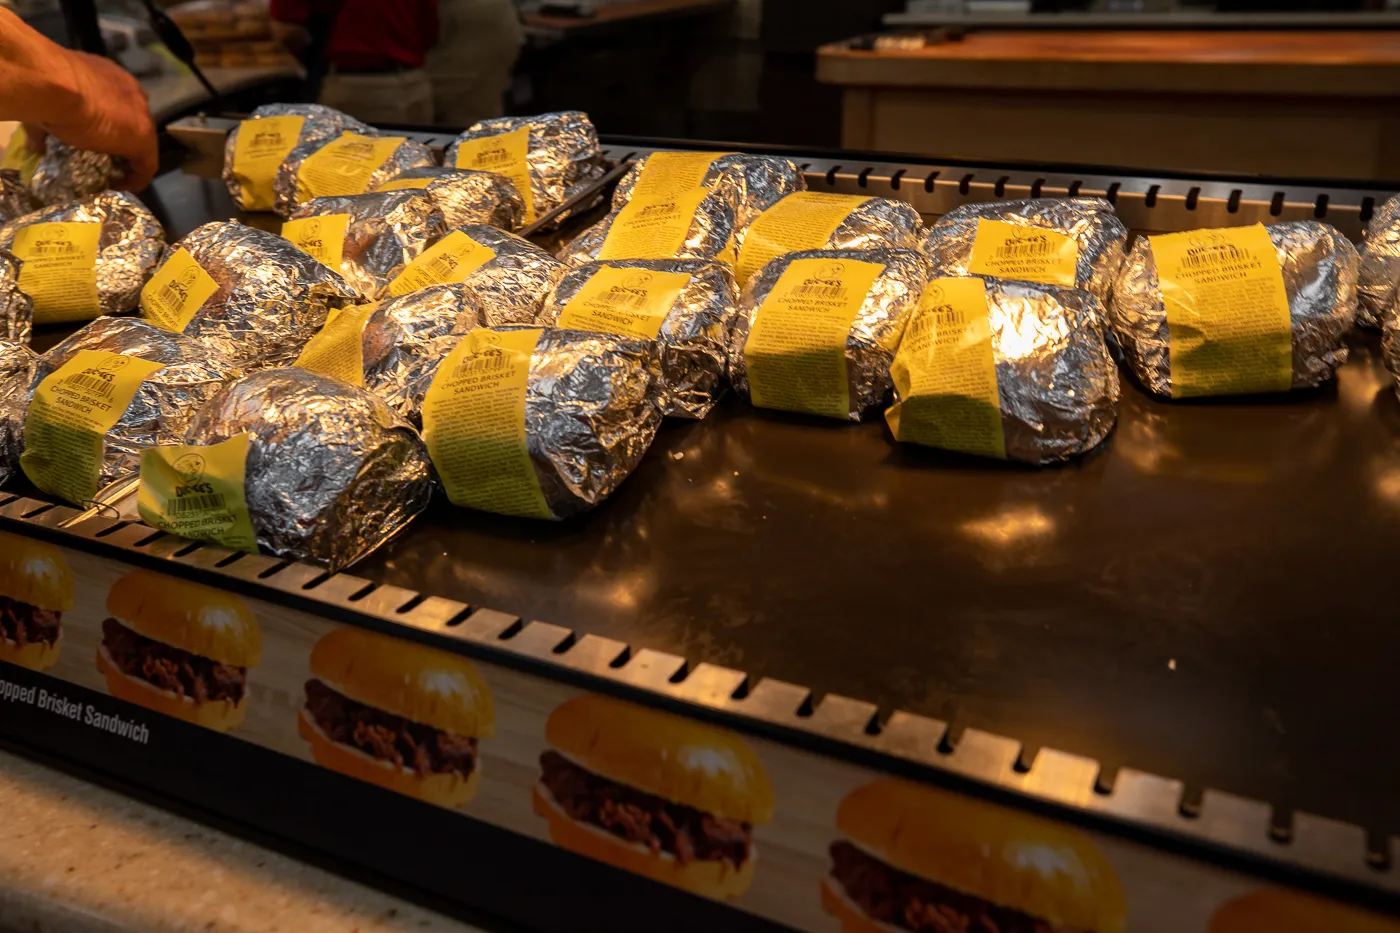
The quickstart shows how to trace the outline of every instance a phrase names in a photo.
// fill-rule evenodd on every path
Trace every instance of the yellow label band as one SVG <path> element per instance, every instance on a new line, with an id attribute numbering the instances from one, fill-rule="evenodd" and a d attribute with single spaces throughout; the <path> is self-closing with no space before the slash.
<path id="1" fill-rule="evenodd" d="M 25 474 L 40 489 L 79 505 L 90 502 L 98 491 L 106 436 L 130 405 L 142 382 L 164 365 L 105 351 L 81 350 L 39 384 L 25 419 L 25 448 L 20 461 Z"/>
<path id="2" fill-rule="evenodd" d="M 665 319 L 679 295 L 691 280 L 690 274 L 601 266 L 561 311 L 555 326 L 594 332 L 631 335 L 649 339 L 656 338 Z"/>
<path id="3" fill-rule="evenodd" d="M 19 288 L 32 298 L 35 322 L 40 324 L 89 320 L 101 315 L 97 284 L 96 264 L 102 223 L 94 222 L 59 222 L 31 224 L 20 228 L 15 234 L 12 250 L 23 262 L 18 280 Z"/>
<path id="4" fill-rule="evenodd" d="M 675 259 L 684 246 L 701 202 L 712 193 L 710 189 L 700 188 L 673 195 L 651 196 L 634 196 L 615 216 L 598 254 L 598 259 Z"/>
<path id="5" fill-rule="evenodd" d="M 344 243 L 351 218 L 349 214 L 329 214 L 285 221 L 280 234 L 301 250 L 332 269 L 339 271 L 343 255 Z"/>
<path id="6" fill-rule="evenodd" d="M 797 192 L 784 197 L 773 206 L 759 215 L 748 227 L 737 261 L 736 275 L 741 286 L 769 262 L 786 253 L 825 247 L 839 226 L 857 209 L 872 198 L 816 192 Z"/>
<path id="7" fill-rule="evenodd" d="M 364 388 L 363 332 L 370 318 L 379 306 L 378 302 L 333 311 L 322 328 L 306 345 L 294 365 L 303 369 Z"/>
<path id="8" fill-rule="evenodd" d="M 430 286 L 461 283 L 474 272 L 496 256 L 494 249 L 478 242 L 460 230 L 455 230 L 410 262 L 390 283 L 388 289 L 390 295 L 396 297 Z"/>
<path id="9" fill-rule="evenodd" d="M 180 247 L 173 251 L 163 264 L 142 289 L 140 303 L 143 316 L 157 326 L 173 332 L 182 332 L 196 313 L 218 290 L 218 283 L 203 269 L 186 249 Z"/>
<path id="10" fill-rule="evenodd" d="M 510 179 L 524 199 L 526 223 L 533 222 L 536 216 L 529 164 L 530 128 L 526 126 L 503 134 L 466 140 L 458 143 L 455 156 L 455 167 L 498 174 Z"/>
<path id="11" fill-rule="evenodd" d="M 380 185 L 376 188 L 376 192 L 384 192 L 414 189 L 426 189 L 437 178 L 428 177 L 424 178 L 405 178 L 395 179 Z"/>
<path id="12" fill-rule="evenodd" d="M 851 415 L 845 350 L 850 329 L 875 280 L 885 270 L 884 264 L 844 259 L 811 258 L 791 261 L 756 312 L 743 349 L 752 404 L 761 407 L 796 411 L 846 419 Z"/>
<path id="13" fill-rule="evenodd" d="M 1075 286 L 1079 243 L 1074 238 L 1055 231 L 1042 228 L 1023 226 L 1003 221 L 979 219 L 968 266 L 969 273 L 1064 286 Z"/>
<path id="14" fill-rule="evenodd" d="M 425 398 L 423 409 L 423 438 L 451 501 L 460 506 L 527 517 L 552 519 L 528 453 L 525 419 L 525 406 L 531 357 L 543 331 L 539 329 L 500 331 L 480 329 L 469 332 L 440 366 Z"/>
<path id="15" fill-rule="evenodd" d="M 250 439 L 246 433 L 209 446 L 169 445 L 141 451 L 138 512 L 145 523 L 157 529 L 191 539 L 211 541 L 236 550 L 257 554 L 258 549 L 245 498 L 245 468 Z"/>
<path id="16" fill-rule="evenodd" d="M 272 209 L 275 203 L 273 183 L 281 164 L 297 143 L 304 123 L 304 117 L 291 115 L 241 121 L 235 143 L 231 172 L 242 188 L 245 209 L 252 211 L 267 211 Z"/>
<path id="17" fill-rule="evenodd" d="M 935 279 L 925 288 L 917 310 L 905 332 L 890 370 L 898 400 L 886 413 L 887 421 L 896 440 L 1002 459 L 1006 457 L 990 319 L 983 279 L 971 277 Z"/>
<path id="18" fill-rule="evenodd" d="M 1275 247 L 1265 226 L 1258 224 L 1248 227 L 1203 230 L 1149 237 L 1170 332 L 1169 353 L 1172 397 L 1182 397 L 1288 391 L 1292 382 L 1292 333 L 1287 293 Z"/>
<path id="19" fill-rule="evenodd" d="M 352 133 L 345 133 L 305 158 L 297 173 L 297 202 L 303 203 L 317 197 L 361 194 L 367 191 L 372 176 L 406 139 L 402 137 L 369 137 Z"/>
<path id="20" fill-rule="evenodd" d="M 701 186 L 714 161 L 729 153 L 722 152 L 656 152 L 647 157 L 645 165 L 633 187 L 632 196 L 657 197 L 673 196 Z"/>
<path id="21" fill-rule="evenodd" d="M 28 147 L 27 136 L 22 125 L 18 125 L 13 132 L 0 159 L 0 169 L 9 169 L 17 172 L 23 185 L 28 186 L 41 158 L 40 152 L 31 152 Z"/>

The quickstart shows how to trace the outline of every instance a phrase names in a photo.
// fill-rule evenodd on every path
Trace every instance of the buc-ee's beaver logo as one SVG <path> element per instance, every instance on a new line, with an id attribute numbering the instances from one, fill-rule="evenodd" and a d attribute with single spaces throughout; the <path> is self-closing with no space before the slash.
<path id="1" fill-rule="evenodd" d="M 1201 231 L 1191 236 L 1189 240 L 1190 245 L 1198 249 L 1205 249 L 1223 246 L 1227 241 L 1226 237 L 1218 231 Z"/>
<path id="2" fill-rule="evenodd" d="M 97 372 L 110 374 L 115 373 L 123 369 L 129 365 L 131 361 L 127 356 L 115 355 L 100 360 L 91 368 Z"/>
<path id="3" fill-rule="evenodd" d="M 212 486 L 205 478 L 207 466 L 204 456 L 196 453 L 188 453 L 174 460 L 171 466 L 180 479 L 174 490 L 177 497 L 193 494 L 211 494 L 213 490 Z"/>
<path id="4" fill-rule="evenodd" d="M 323 245 L 320 234 L 321 228 L 321 222 L 319 218 L 312 218 L 302 227 L 299 238 L 298 246 L 304 249 L 309 248 L 319 248 Z"/>

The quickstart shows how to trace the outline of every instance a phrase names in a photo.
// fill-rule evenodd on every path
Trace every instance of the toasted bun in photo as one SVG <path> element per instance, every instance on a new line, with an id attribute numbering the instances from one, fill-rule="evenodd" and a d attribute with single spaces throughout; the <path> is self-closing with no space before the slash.
<path id="1" fill-rule="evenodd" d="M 1207 933 L 1254 933 L 1259 930 L 1268 933 L 1400 933 L 1400 921 L 1314 895 L 1281 888 L 1263 888 L 1229 901 L 1217 910 L 1210 923 Z"/>
<path id="2" fill-rule="evenodd" d="M 72 609 L 74 598 L 74 584 L 71 571 L 62 550 L 52 545 L 26 537 L 0 532 L 0 597 L 17 604 L 13 610 L 18 613 L 38 611 L 60 617 L 62 613 Z M 37 671 L 46 670 L 55 664 L 60 656 L 62 640 L 61 627 L 53 644 L 10 639 L 6 634 L 4 623 L 0 621 L 0 662 L 6 662 Z"/>
<path id="3" fill-rule="evenodd" d="M 1070 826 L 944 790 L 897 779 L 882 779 L 866 784 L 846 796 L 837 809 L 836 827 L 869 870 L 909 876 L 928 885 L 919 896 L 935 910 L 942 895 L 956 912 L 984 912 L 994 922 L 998 910 L 1020 913 L 1055 928 L 1061 926 L 1093 933 L 1123 933 L 1127 919 L 1122 887 L 1114 870 L 1091 840 Z M 821 896 L 824 909 L 841 922 L 843 933 L 888 933 L 889 927 L 872 919 L 835 870 L 823 881 Z"/>

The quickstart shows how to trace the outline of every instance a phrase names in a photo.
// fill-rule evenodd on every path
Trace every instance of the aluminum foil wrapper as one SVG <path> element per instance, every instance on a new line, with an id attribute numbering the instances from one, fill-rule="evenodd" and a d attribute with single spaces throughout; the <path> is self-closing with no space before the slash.
<path id="1" fill-rule="evenodd" d="M 11 169 L 0 170 L 0 225 L 38 209 L 41 205 L 26 186 L 21 182 L 19 173 Z"/>
<path id="2" fill-rule="evenodd" d="M 908 202 L 887 198 L 870 198 L 853 210 L 836 228 L 828 239 L 820 248 L 830 250 L 842 249 L 863 250 L 886 248 L 891 249 L 919 249 L 923 224 L 922 217 Z M 748 231 L 746 225 L 740 229 L 736 242 L 737 248 L 741 251 Z"/>
<path id="3" fill-rule="evenodd" d="M 1280 263 L 1290 311 L 1292 331 L 1292 389 L 1315 387 L 1330 379 L 1349 356 L 1343 338 L 1354 324 L 1357 302 L 1358 254 L 1349 240 L 1332 226 L 1312 220 L 1274 224 L 1267 228 Z M 1154 394 L 1171 397 L 1170 336 L 1162 294 L 1148 237 L 1137 238 L 1114 287 L 1108 318 L 1125 358 L 1138 380 Z"/>
<path id="4" fill-rule="evenodd" d="M 966 276 L 979 219 L 995 220 L 1022 226 L 1052 230 L 1073 238 L 1079 243 L 1075 285 L 1086 290 L 1102 303 L 1107 303 L 1128 246 L 1128 231 L 1106 199 L 1077 198 L 1046 198 L 967 204 L 950 211 L 936 222 L 925 237 L 922 249 L 929 262 L 931 277 Z"/>
<path id="5" fill-rule="evenodd" d="M 438 285 L 381 301 L 366 322 L 362 340 L 365 387 L 416 427 L 420 425 L 422 403 L 439 363 L 459 343 L 460 336 L 485 323 L 479 298 L 469 287 L 462 285 Z"/>
<path id="6" fill-rule="evenodd" d="M 701 200 L 688 229 L 684 242 L 672 259 L 733 262 L 733 239 L 737 233 L 736 210 L 731 188 L 715 188 L 712 193 Z M 586 229 L 559 252 L 559 259 L 568 265 L 577 266 L 596 261 L 621 210 L 614 210 L 603 219 Z"/>
<path id="7" fill-rule="evenodd" d="M 98 296 L 101 313 L 106 315 L 126 313 L 139 305 L 140 291 L 159 263 L 164 245 L 164 231 L 158 220 L 132 193 L 106 191 L 73 203 L 47 207 L 0 226 L 0 250 L 9 250 L 19 229 L 31 223 L 67 222 L 100 222 L 102 226 L 96 263 Z"/>
<path id="8" fill-rule="evenodd" d="M 208 446 L 244 433 L 251 435 L 245 467 L 245 494 L 251 522 L 261 550 L 283 558 L 310 561 L 333 570 L 342 569 L 374 550 L 406 526 L 429 502 L 433 486 L 426 448 L 416 432 L 371 393 L 294 367 L 256 372 L 225 387 L 195 415 L 185 442 Z"/>
<path id="9" fill-rule="evenodd" d="M 167 364 L 142 382 L 130 404 L 106 436 L 98 488 L 139 470 L 140 451 L 151 446 L 180 443 L 197 411 L 225 384 L 243 374 L 233 360 L 187 337 L 161 329 L 141 319 L 128 317 L 102 317 L 95 319 L 39 357 L 30 391 L 70 360 L 80 350 L 99 350 Z"/>
<path id="10" fill-rule="evenodd" d="M 47 139 L 45 153 L 40 159 L 30 182 L 30 189 L 41 204 L 48 206 L 65 204 L 109 190 L 126 175 L 127 165 L 124 159 L 106 154 L 72 147 L 50 135 Z"/>
<path id="11" fill-rule="evenodd" d="M 172 249 L 183 247 L 218 284 L 220 289 L 204 303 L 187 324 L 184 333 L 228 357 L 247 370 L 289 365 L 298 357 L 306 342 L 321 329 L 330 310 L 356 303 L 360 296 L 340 275 L 307 255 L 282 237 L 232 221 L 204 224 L 174 245 Z"/>
<path id="12" fill-rule="evenodd" d="M 0 340 L 0 488 L 20 472 L 19 459 L 23 449 L 23 429 L 37 358 L 29 348 L 22 343 Z"/>
<path id="13" fill-rule="evenodd" d="M 985 284 L 1006 458 L 1040 465 L 1067 459 L 1098 446 L 1114 428 L 1120 383 L 1116 365 L 1108 349 L 1101 326 L 1104 313 L 1098 301 L 1085 290 L 990 277 Z"/>
<path id="14" fill-rule="evenodd" d="M 567 267 L 544 250 L 522 238 L 491 226 L 467 226 L 459 229 L 477 242 L 494 250 L 496 255 L 468 276 L 464 282 L 477 296 L 483 311 L 483 324 L 494 327 L 515 324 L 534 324 L 547 295 L 567 271 Z"/>
<path id="15" fill-rule="evenodd" d="M 28 344 L 32 331 L 33 308 L 31 299 L 17 286 L 22 262 L 11 253 L 0 249 L 0 340 Z"/>
<path id="16" fill-rule="evenodd" d="M 366 299 L 373 299 L 385 293 L 391 281 L 414 259 L 449 231 L 443 217 L 428 194 L 415 190 L 404 190 L 337 197 L 316 198 L 297 208 L 289 219 L 341 214 L 350 215 L 338 270 L 344 279 Z"/>
<path id="17" fill-rule="evenodd" d="M 1400 283 L 1400 195 L 1396 195 L 1384 202 L 1376 211 L 1368 223 L 1359 248 L 1360 255 L 1357 326 L 1379 328 L 1385 319 L 1387 310 L 1396 301 L 1397 287 Z"/>
<path id="18" fill-rule="evenodd" d="M 741 230 L 760 213 L 788 194 L 805 190 L 807 186 L 802 170 L 791 160 L 770 156 L 730 153 L 717 157 L 702 180 L 704 186 L 717 188 L 730 188 L 736 204 L 737 225 Z M 642 157 L 620 180 L 614 192 L 612 203 L 613 209 L 619 209 L 631 199 L 634 186 L 646 167 L 649 157 Z"/>
<path id="19" fill-rule="evenodd" d="M 528 160 L 535 217 L 542 217 L 604 174 L 597 132 L 586 113 L 579 111 L 564 111 L 525 117 L 501 117 L 478 122 L 457 137 L 447 150 L 443 164 L 455 168 L 458 144 L 466 140 L 499 135 L 528 126 L 530 130 Z"/>
<path id="20" fill-rule="evenodd" d="M 508 178 L 494 173 L 436 166 L 409 169 L 398 176 L 394 182 L 425 181 L 424 191 L 432 198 L 450 228 L 481 224 L 511 231 L 524 227 L 525 207 L 520 192 Z"/>
<path id="21" fill-rule="evenodd" d="M 643 274 L 649 271 L 686 274 L 690 277 L 663 321 L 657 337 L 661 364 L 661 377 L 657 386 L 657 403 L 665 415 L 699 419 L 706 416 L 722 394 L 727 364 L 726 337 L 738 310 L 737 291 L 732 271 L 721 263 L 695 261 L 633 260 L 588 264 L 569 271 L 546 300 L 537 323 L 552 328 L 567 305 L 602 267 L 634 269 Z"/>
<path id="22" fill-rule="evenodd" d="M 254 120 L 284 116 L 299 116 L 305 118 L 296 145 L 323 144 L 347 131 L 369 136 L 379 136 L 378 131 L 342 112 L 319 104 L 296 104 L 274 103 L 256 108 L 247 119 Z M 241 123 L 228 134 L 225 145 L 222 177 L 232 199 L 239 210 L 248 210 L 247 196 L 242 183 L 233 173 L 234 156 Z"/>
<path id="23" fill-rule="evenodd" d="M 746 399 L 750 398 L 747 366 L 744 349 L 754 318 L 790 262 L 802 259 L 850 260 L 883 263 L 887 268 L 877 277 L 859 309 L 846 339 L 845 354 L 850 405 L 849 420 L 858 422 L 866 412 L 881 404 L 892 389 L 890 369 L 903 330 L 916 308 L 927 280 L 923 259 L 916 251 L 905 249 L 878 249 L 870 250 L 814 250 L 789 253 L 769 263 L 744 286 L 739 311 L 729 337 L 729 377 L 736 391 Z"/>
<path id="24" fill-rule="evenodd" d="M 273 184 L 275 203 L 274 212 L 287 219 L 299 205 L 311 199 L 299 192 L 298 173 L 304 160 L 332 140 L 318 139 L 297 146 L 292 150 L 279 168 Z M 383 185 L 398 178 L 403 172 L 416 168 L 435 166 L 437 162 L 430 149 L 415 140 L 405 138 L 394 151 L 370 176 L 365 187 L 365 192 L 374 192 Z M 386 135 L 378 132 L 360 134 L 379 137 Z"/>

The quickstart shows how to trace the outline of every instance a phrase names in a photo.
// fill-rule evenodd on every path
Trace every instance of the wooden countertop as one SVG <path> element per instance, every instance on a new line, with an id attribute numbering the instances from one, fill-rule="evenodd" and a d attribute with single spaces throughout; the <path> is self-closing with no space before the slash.
<path id="1" fill-rule="evenodd" d="M 864 51 L 833 43 L 819 50 L 818 77 L 828 83 L 871 86 L 948 86 L 997 88 L 1088 89 L 1108 91 L 1189 92 L 1366 97 L 1400 95 L 1400 31 L 1095 31 L 1007 30 L 972 32 L 960 40 L 932 44 L 916 50 Z"/>

